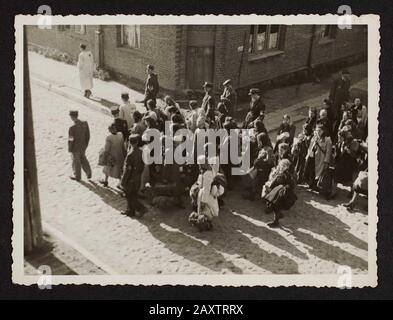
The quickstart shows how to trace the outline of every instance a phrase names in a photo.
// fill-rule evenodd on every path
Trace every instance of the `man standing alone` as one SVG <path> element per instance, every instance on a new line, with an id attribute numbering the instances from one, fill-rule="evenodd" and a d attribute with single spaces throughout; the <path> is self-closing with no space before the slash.
<path id="1" fill-rule="evenodd" d="M 342 105 L 349 101 L 349 92 L 351 83 L 350 82 L 349 71 L 345 69 L 341 71 L 341 77 L 333 81 L 330 91 L 329 98 L 332 104 L 331 107 L 331 116 L 334 122 L 333 125 L 333 135 L 336 136 L 337 134 L 339 124 L 341 120 L 342 114 Z"/>
<path id="2" fill-rule="evenodd" d="M 141 181 L 141 175 L 143 171 L 144 167 L 143 157 L 142 151 L 139 147 L 141 139 L 141 136 L 137 134 L 132 134 L 129 138 L 129 142 L 130 148 L 126 157 L 124 164 L 123 174 L 121 180 L 121 187 L 125 190 L 127 202 L 127 210 L 120 213 L 131 217 L 137 214 L 140 216 L 145 212 L 144 206 L 139 202 L 138 197 L 138 192 L 140 187 Z"/>
<path id="3" fill-rule="evenodd" d="M 84 91 L 84 96 L 89 98 L 92 93 L 91 90 L 93 87 L 93 81 L 94 63 L 93 56 L 91 52 L 86 50 L 86 45 L 80 44 L 80 52 L 77 65 L 79 72 L 81 89 Z"/>
<path id="4" fill-rule="evenodd" d="M 154 66 L 152 65 L 147 65 L 147 72 L 148 76 L 146 81 L 145 84 L 145 97 L 143 101 L 146 108 L 147 106 L 147 101 L 150 100 L 154 100 L 156 103 L 157 94 L 158 96 L 159 88 L 158 77 L 156 73 L 154 73 Z"/>
<path id="5" fill-rule="evenodd" d="M 78 111 L 74 110 L 69 112 L 71 119 L 75 124 L 69 128 L 68 150 L 72 155 L 72 160 L 73 176 L 69 177 L 73 180 L 80 181 L 81 179 L 81 167 L 86 174 L 88 179 L 90 180 L 92 176 L 91 168 L 85 154 L 90 139 L 90 135 L 88 123 L 86 121 L 82 121 L 78 119 Z"/>

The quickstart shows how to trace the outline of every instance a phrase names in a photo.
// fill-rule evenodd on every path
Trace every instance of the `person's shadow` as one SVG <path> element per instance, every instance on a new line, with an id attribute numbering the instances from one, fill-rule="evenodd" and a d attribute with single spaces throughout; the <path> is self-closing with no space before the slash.
<path id="1" fill-rule="evenodd" d="M 125 198 L 121 197 L 119 192 L 112 188 L 102 186 L 94 181 L 86 182 L 82 180 L 79 182 L 88 189 L 96 194 L 101 198 L 103 202 L 109 205 L 115 209 L 120 212 L 121 211 L 126 210 L 127 203 Z"/>
<path id="2" fill-rule="evenodd" d="M 206 232 L 200 232 L 189 224 L 187 220 L 188 216 L 184 214 L 184 210 L 175 210 L 168 212 L 162 212 L 158 213 L 157 218 L 161 223 L 171 228 L 176 230 L 173 235 L 168 237 L 168 231 L 160 226 L 160 224 L 148 222 L 144 219 L 141 220 L 149 229 L 156 238 L 165 243 L 166 247 L 178 254 L 186 258 L 204 265 L 215 271 L 218 269 L 227 268 L 227 264 L 234 265 L 225 258 L 222 253 L 228 254 L 234 256 L 240 260 L 246 260 L 259 267 L 272 273 L 279 273 L 294 274 L 298 273 L 298 266 L 296 262 L 286 256 L 280 256 L 272 252 L 268 252 L 252 241 L 247 235 L 249 235 L 253 238 L 257 238 L 262 236 L 265 241 L 269 241 L 273 244 L 283 249 L 289 250 L 294 255 L 305 260 L 306 255 L 292 246 L 282 237 L 264 227 L 254 225 L 240 217 L 228 212 L 220 211 L 220 215 L 213 223 L 214 227 L 213 230 Z M 229 269 L 236 273 L 238 273 L 230 267 Z M 189 212 L 191 214 L 191 208 L 187 208 Z"/>
<path id="3" fill-rule="evenodd" d="M 315 238 L 312 233 L 326 237 L 327 240 L 345 244 L 349 244 L 359 249 L 366 251 L 368 250 L 368 243 L 350 233 L 350 227 L 328 211 L 334 211 L 346 200 L 343 192 L 339 192 L 335 199 L 327 200 L 316 194 L 308 191 L 301 187 L 297 187 L 297 192 L 299 200 L 296 203 L 289 211 L 284 211 L 284 218 L 281 222 L 283 229 L 293 235 L 298 242 L 304 243 L 307 247 L 311 248 L 310 253 L 324 260 L 329 260 L 339 264 L 346 265 L 366 271 L 368 264 L 365 260 L 336 246 Z M 231 207 L 249 217 L 265 222 L 271 217 L 262 213 L 263 206 L 260 201 L 248 202 L 247 208 L 242 208 L 241 202 L 236 195 L 227 200 L 229 200 Z M 274 237 L 275 231 L 261 233 L 261 237 L 264 237 L 264 241 L 269 242 L 273 245 L 296 255 L 297 248 L 294 253 L 290 251 L 291 246 Z M 324 207 L 324 210 L 318 209 L 317 207 Z M 349 215 L 354 214 L 349 212 L 345 211 Z M 360 210 L 360 214 L 365 213 Z M 255 231 L 254 227 L 250 229 Z"/>

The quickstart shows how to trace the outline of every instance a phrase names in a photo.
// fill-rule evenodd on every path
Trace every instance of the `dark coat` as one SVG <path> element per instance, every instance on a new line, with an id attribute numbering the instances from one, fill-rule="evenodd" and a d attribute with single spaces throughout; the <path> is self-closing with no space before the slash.
<path id="1" fill-rule="evenodd" d="M 150 74 L 149 74 L 146 81 L 145 82 L 145 97 L 146 101 L 150 99 L 156 99 L 157 96 L 159 92 L 159 85 L 158 78 L 157 74 L 152 73 Z"/>
<path id="2" fill-rule="evenodd" d="M 290 144 L 288 145 L 292 145 L 293 143 L 294 138 L 296 130 L 296 126 L 291 124 L 287 124 L 281 123 L 278 130 L 277 135 L 278 136 L 285 132 L 288 132 L 290 137 L 279 142 L 284 142 Z"/>
<path id="3" fill-rule="evenodd" d="M 203 108 L 206 113 L 208 109 L 215 110 L 215 100 L 213 94 L 211 92 L 207 92 L 204 97 L 202 101 L 202 108 Z"/>
<path id="4" fill-rule="evenodd" d="M 142 156 L 142 151 L 138 148 L 134 148 L 129 150 L 124 163 L 123 174 L 121 180 L 121 184 L 127 193 L 138 192 L 141 182 L 141 175 L 144 168 L 144 164 Z"/>
<path id="5" fill-rule="evenodd" d="M 114 121 L 114 123 L 116 127 L 117 132 L 121 132 L 123 135 L 124 142 L 128 140 L 128 126 L 127 121 L 120 118 L 116 118 Z"/>
<path id="6" fill-rule="evenodd" d="M 90 137 L 90 133 L 88 123 L 85 121 L 81 121 L 78 119 L 73 126 L 70 127 L 69 130 L 68 151 L 72 153 L 81 152 L 81 153 L 85 152 L 86 149 L 89 143 Z"/>
<path id="7" fill-rule="evenodd" d="M 256 117 L 258 117 L 261 111 L 265 111 L 266 107 L 265 103 L 262 100 L 260 96 L 259 98 L 253 101 L 254 100 L 251 100 L 250 105 L 250 112 Z"/>
<path id="8" fill-rule="evenodd" d="M 341 106 L 342 103 L 348 101 L 349 99 L 350 80 L 344 80 L 343 78 L 339 78 L 334 80 L 331 87 L 329 96 L 329 100 L 332 102 L 331 115 L 334 119 L 337 119 L 337 114 L 339 113 Z"/>

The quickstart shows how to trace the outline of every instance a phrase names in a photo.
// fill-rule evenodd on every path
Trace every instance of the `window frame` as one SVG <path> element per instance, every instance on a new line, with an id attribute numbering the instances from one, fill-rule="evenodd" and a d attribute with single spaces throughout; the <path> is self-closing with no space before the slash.
<path id="1" fill-rule="evenodd" d="M 330 42 L 335 40 L 337 36 L 337 32 L 338 28 L 337 25 L 320 25 L 320 42 Z M 323 28 L 325 27 L 329 27 L 327 35 L 325 35 L 326 33 L 326 29 Z"/>
<path id="2" fill-rule="evenodd" d="M 271 33 L 271 26 L 273 25 L 265 25 L 266 27 L 264 46 L 264 48 L 259 50 L 257 49 L 258 35 L 258 30 L 260 25 L 251 25 L 249 30 L 248 43 L 248 54 L 251 55 L 260 55 L 266 53 L 278 51 L 282 51 L 281 44 L 281 39 L 283 31 L 283 29 L 282 25 L 277 25 L 278 27 L 276 43 L 276 46 L 272 48 L 269 48 L 270 37 Z M 252 39 L 250 42 L 250 37 L 252 33 Z M 251 32 L 251 27 L 253 30 L 253 32 Z"/>
<path id="3" fill-rule="evenodd" d="M 124 25 L 120 25 L 118 31 L 119 32 L 118 37 L 118 45 L 119 47 L 133 50 L 139 50 L 141 47 L 141 32 L 140 25 Z M 132 46 L 125 42 L 125 34 L 124 34 L 126 26 L 136 26 L 137 28 L 137 32 L 138 38 L 136 42 L 137 45 L 136 46 Z"/>

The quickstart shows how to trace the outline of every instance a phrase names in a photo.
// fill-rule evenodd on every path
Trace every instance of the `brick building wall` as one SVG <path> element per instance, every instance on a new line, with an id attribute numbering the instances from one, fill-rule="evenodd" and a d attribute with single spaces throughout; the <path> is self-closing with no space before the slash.
<path id="1" fill-rule="evenodd" d="M 97 26 L 93 25 L 89 26 L 86 26 L 84 34 L 76 32 L 75 26 L 69 26 L 69 28 L 62 29 L 58 26 L 53 26 L 52 29 L 41 29 L 36 26 L 27 26 L 27 34 L 28 42 L 45 47 L 58 49 L 60 51 L 67 53 L 76 59 L 80 51 L 79 48 L 79 44 L 83 43 L 87 45 L 88 49 L 92 51 L 96 59 L 98 58 L 98 53 L 94 49 Z"/>
<path id="2" fill-rule="evenodd" d="M 218 46 L 224 46 L 225 62 L 220 62 L 218 69 L 226 71 L 217 73 L 216 80 L 219 86 L 227 77 L 232 79 L 236 88 L 249 87 L 263 81 L 276 78 L 284 75 L 307 69 L 309 51 L 311 42 L 312 30 L 312 25 L 298 25 L 284 26 L 285 30 L 281 34 L 281 41 L 280 46 L 276 53 L 261 55 L 252 55 L 248 53 L 248 39 L 250 26 L 231 25 L 226 27 L 225 40 L 220 42 Z M 337 30 L 335 38 L 324 42 L 320 38 L 319 26 L 316 26 L 315 37 L 313 44 L 311 62 L 311 66 L 315 67 L 321 64 L 335 61 L 347 57 L 353 56 L 359 54 L 366 54 L 367 50 L 367 34 L 362 26 L 355 26 L 351 29 Z M 239 49 L 243 47 L 244 52 Z"/>
<path id="3" fill-rule="evenodd" d="M 119 27 L 108 25 L 103 27 L 104 64 L 107 69 L 120 73 L 129 77 L 143 81 L 146 79 L 146 65 L 151 64 L 155 66 L 156 73 L 158 74 L 160 86 L 167 90 L 176 90 L 175 69 L 176 61 L 176 46 L 177 26 L 169 25 L 145 25 L 140 27 L 140 48 L 119 47 L 118 28 Z"/>
<path id="4" fill-rule="evenodd" d="M 306 69 L 310 63 L 313 68 L 323 64 L 330 63 L 344 58 L 367 53 L 367 32 L 363 26 L 355 26 L 351 29 L 341 30 L 337 28 L 331 38 L 321 38 L 322 26 L 296 25 L 281 26 L 278 48 L 268 52 L 248 53 L 250 25 L 140 25 L 140 48 L 122 47 L 119 40 L 119 26 L 112 25 L 94 26 L 87 25 L 85 34 L 77 33 L 74 26 L 61 32 L 57 26 L 51 30 L 42 30 L 34 26 L 28 27 L 28 41 L 39 45 L 59 49 L 77 58 L 80 42 L 87 44 L 98 62 L 99 50 L 104 68 L 133 79 L 142 83 L 146 77 L 146 64 L 154 64 L 163 91 L 181 92 L 189 88 L 201 90 L 202 82 L 208 80 L 213 81 L 217 89 L 221 89 L 223 80 L 232 78 L 234 87 L 247 89 L 252 86 L 259 85 L 264 81 L 274 79 Z M 314 36 L 311 61 L 308 60 L 313 32 Z"/>

